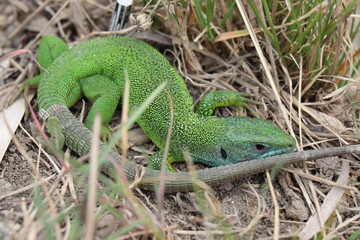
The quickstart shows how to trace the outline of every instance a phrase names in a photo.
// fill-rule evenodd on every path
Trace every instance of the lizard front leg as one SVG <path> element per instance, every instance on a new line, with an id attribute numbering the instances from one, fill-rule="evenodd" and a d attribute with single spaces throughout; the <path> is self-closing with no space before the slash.
<path id="1" fill-rule="evenodd" d="M 250 96 L 247 94 L 236 92 L 225 90 L 220 90 L 218 91 L 211 92 L 205 95 L 200 102 L 198 107 L 196 111 L 196 113 L 202 116 L 211 116 L 216 107 L 221 107 L 234 106 L 238 108 L 243 107 L 250 111 L 255 117 L 257 115 L 256 114 L 247 103 L 258 104 L 260 103 L 245 97 Z"/>

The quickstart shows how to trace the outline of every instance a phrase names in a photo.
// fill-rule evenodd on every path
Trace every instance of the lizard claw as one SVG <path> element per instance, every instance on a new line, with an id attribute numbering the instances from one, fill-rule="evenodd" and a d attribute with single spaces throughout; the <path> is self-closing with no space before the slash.
<path id="1" fill-rule="evenodd" d="M 249 104 L 261 105 L 260 104 L 262 103 L 248 98 L 246 97 L 251 96 L 248 94 L 240 93 L 238 99 L 234 104 L 238 111 L 240 108 L 244 108 L 246 109 L 255 117 L 259 117 L 257 113 L 254 110 Z"/>
<path id="2" fill-rule="evenodd" d="M 166 172 L 176 172 L 173 168 L 169 162 L 167 162 L 166 165 Z"/>

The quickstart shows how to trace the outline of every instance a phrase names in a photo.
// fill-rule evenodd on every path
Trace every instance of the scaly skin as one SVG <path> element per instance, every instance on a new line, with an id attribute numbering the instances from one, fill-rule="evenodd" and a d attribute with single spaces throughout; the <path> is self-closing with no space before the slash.
<path id="1" fill-rule="evenodd" d="M 83 94 L 93 102 L 93 106 L 86 121 L 87 126 L 91 126 L 94 114 L 99 111 L 103 117 L 103 125 L 107 124 L 121 99 L 124 82 L 124 68 L 129 73 L 130 85 L 130 110 L 134 109 L 144 101 L 149 95 L 163 80 L 167 80 L 166 90 L 172 95 L 174 110 L 174 119 L 170 149 L 170 153 L 174 161 L 182 161 L 182 151 L 186 149 L 195 162 L 202 162 L 212 166 L 229 165 L 196 171 L 198 178 L 211 185 L 217 185 L 224 181 L 232 180 L 250 175 L 273 167 L 280 162 L 284 164 L 307 160 L 314 157 L 338 154 L 345 152 L 360 152 L 359 147 L 323 150 L 313 153 L 316 155 L 297 153 L 261 159 L 255 159 L 291 151 L 295 144 L 294 139 L 265 120 L 240 117 L 221 118 L 201 116 L 194 113 L 191 99 L 181 78 L 162 55 L 145 43 L 134 39 L 122 37 L 108 37 L 89 41 L 63 53 L 49 68 L 50 73 L 45 75 L 41 80 L 38 92 L 38 98 L 41 115 L 44 121 L 51 116 L 59 119 L 61 123 L 66 145 L 82 156 L 90 152 L 91 132 L 72 115 L 67 108 L 74 104 Z M 168 95 L 163 91 L 150 105 L 137 121 L 144 131 L 161 150 L 164 146 L 170 120 L 170 107 Z M 167 192 L 189 191 L 193 189 L 193 180 L 188 173 L 165 173 L 165 188 Z M 160 171 L 145 169 L 145 174 L 139 186 L 146 189 L 153 189 L 158 185 Z M 212 103 L 206 102 L 199 107 L 204 112 L 211 112 L 214 107 L 221 105 L 236 104 L 231 98 L 221 94 L 222 103 L 216 102 Z M 129 180 L 134 180 L 136 171 L 139 166 L 126 160 L 124 172 Z M 113 165 L 109 162 L 105 162 L 102 166 L 102 172 L 114 177 Z M 118 163 L 121 163 L 119 154 L 111 151 L 108 157 Z M 98 91 L 99 87 L 98 82 L 107 89 Z M 101 148 L 105 147 L 101 142 Z"/>

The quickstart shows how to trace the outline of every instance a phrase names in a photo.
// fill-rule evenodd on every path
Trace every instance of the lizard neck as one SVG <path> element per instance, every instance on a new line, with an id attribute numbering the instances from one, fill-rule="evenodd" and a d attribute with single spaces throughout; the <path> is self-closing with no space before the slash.
<path id="1" fill-rule="evenodd" d="M 220 118 L 212 116 L 207 117 L 201 116 L 195 113 L 187 114 L 187 118 L 182 118 L 174 122 L 172 130 L 171 141 L 171 151 L 181 153 L 184 149 L 192 153 L 206 151 L 207 148 L 213 148 L 213 146 L 219 144 L 220 140 L 221 141 L 224 130 L 226 127 L 223 123 Z"/>

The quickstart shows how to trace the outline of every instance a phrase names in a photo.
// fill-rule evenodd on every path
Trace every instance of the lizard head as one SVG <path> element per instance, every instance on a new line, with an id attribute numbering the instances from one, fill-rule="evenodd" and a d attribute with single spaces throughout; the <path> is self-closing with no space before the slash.
<path id="1" fill-rule="evenodd" d="M 275 126 L 270 122 L 263 119 L 242 117 L 234 116 L 236 117 L 222 118 L 221 117 L 222 125 L 228 127 L 222 128 L 222 138 L 220 137 L 218 142 L 213 145 L 211 149 L 202 150 L 206 152 L 207 159 L 200 159 L 197 155 L 197 160 L 211 166 L 227 165 L 249 160 L 291 152 L 295 149 L 296 143 L 294 138 Z M 210 162 L 209 159 L 213 159 Z"/>

